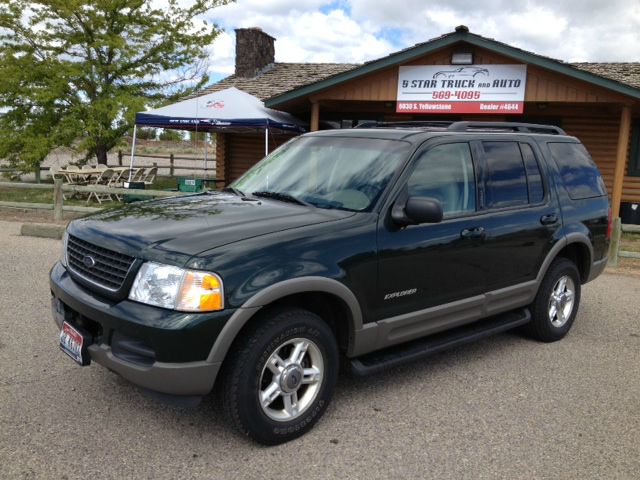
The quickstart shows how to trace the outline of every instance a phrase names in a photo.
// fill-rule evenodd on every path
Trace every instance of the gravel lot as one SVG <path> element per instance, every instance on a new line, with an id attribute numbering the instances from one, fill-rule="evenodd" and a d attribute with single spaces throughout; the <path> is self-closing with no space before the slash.
<path id="1" fill-rule="evenodd" d="M 640 278 L 630 276 L 606 274 L 584 288 L 582 308 L 572 332 L 563 342 L 542 345 L 513 334 L 505 334 L 367 379 L 341 378 L 331 409 L 311 433 L 289 444 L 267 449 L 238 436 L 225 423 L 212 396 L 195 409 L 169 407 L 141 395 L 138 389 L 98 365 L 80 369 L 58 350 L 56 331 L 49 312 L 48 270 L 59 255 L 59 241 L 18 236 L 19 223 L 0 222 L 0 290 L 2 298 L 0 313 L 0 478 L 213 478 L 218 479 L 275 478 L 367 478 L 476 478 L 640 478 Z"/>

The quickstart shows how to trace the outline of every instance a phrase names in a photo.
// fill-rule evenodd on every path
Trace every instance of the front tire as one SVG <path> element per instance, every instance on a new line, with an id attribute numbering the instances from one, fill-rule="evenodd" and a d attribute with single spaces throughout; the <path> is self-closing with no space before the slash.
<path id="1" fill-rule="evenodd" d="M 562 339 L 569 331 L 575 319 L 579 307 L 581 291 L 580 275 L 575 264 L 567 259 L 559 258 L 552 263 L 540 286 L 536 298 L 531 306 L 532 320 L 525 328 L 525 332 L 531 337 L 544 342 L 553 342 Z"/>
<path id="2" fill-rule="evenodd" d="M 240 432 L 265 445 L 275 445 L 295 439 L 310 430 L 323 414 L 330 402 L 337 377 L 339 356 L 335 338 L 329 326 L 316 315 L 306 310 L 289 308 L 266 313 L 252 325 L 229 353 L 222 386 L 223 404 L 226 415 Z"/>

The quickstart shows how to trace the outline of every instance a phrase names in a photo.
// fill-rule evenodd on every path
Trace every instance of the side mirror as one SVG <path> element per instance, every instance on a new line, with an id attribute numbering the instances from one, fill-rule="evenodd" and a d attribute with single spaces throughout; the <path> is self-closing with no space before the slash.
<path id="1" fill-rule="evenodd" d="M 438 223 L 442 221 L 443 217 L 443 212 L 441 203 L 437 200 L 433 198 L 413 196 L 408 198 L 405 204 L 396 203 L 392 210 L 392 219 L 398 224 L 404 226 L 409 225 L 429 223 Z"/>

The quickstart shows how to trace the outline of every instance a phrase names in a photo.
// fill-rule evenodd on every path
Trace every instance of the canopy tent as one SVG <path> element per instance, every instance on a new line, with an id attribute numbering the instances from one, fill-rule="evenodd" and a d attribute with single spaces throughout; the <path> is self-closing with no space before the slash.
<path id="1" fill-rule="evenodd" d="M 220 91 L 182 101 L 177 103 L 149 111 L 136 113 L 131 156 L 129 181 L 131 179 L 135 150 L 137 127 L 141 126 L 209 132 L 214 131 L 243 131 L 249 129 L 265 129 L 265 155 L 268 154 L 268 136 L 270 131 L 285 131 L 303 133 L 305 129 L 302 122 L 290 114 L 265 107 L 261 100 L 241 90 L 232 87 Z M 206 141 L 205 143 L 205 171 L 207 162 Z"/>

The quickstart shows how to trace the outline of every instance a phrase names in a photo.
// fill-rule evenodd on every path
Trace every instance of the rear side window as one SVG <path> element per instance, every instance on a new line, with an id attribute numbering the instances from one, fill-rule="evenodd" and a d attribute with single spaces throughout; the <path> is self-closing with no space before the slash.
<path id="1" fill-rule="evenodd" d="M 606 189 L 604 183 L 596 166 L 585 148 L 582 144 L 574 143 L 548 143 L 554 159 L 560 171 L 560 175 L 571 199 L 581 199 L 602 196 L 606 195 Z"/>
<path id="2" fill-rule="evenodd" d="M 518 143 L 514 142 L 483 142 L 486 163 L 485 184 L 485 202 L 487 208 L 501 208 L 513 206 L 525 205 L 529 204 L 529 197 L 525 167 Z"/>

